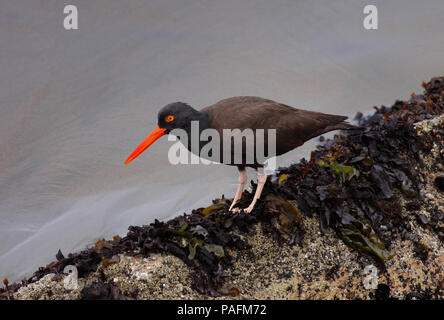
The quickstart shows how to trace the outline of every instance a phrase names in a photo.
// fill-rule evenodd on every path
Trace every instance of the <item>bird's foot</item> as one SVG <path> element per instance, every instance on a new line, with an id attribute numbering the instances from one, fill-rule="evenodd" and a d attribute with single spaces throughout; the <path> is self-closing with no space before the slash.
<path id="1" fill-rule="evenodd" d="M 238 207 L 234 207 L 237 202 L 238 201 L 234 202 L 233 202 L 228 210 L 229 212 L 234 213 L 240 213 L 244 211 L 246 209 L 242 209 Z"/>
<path id="2" fill-rule="evenodd" d="M 234 199 L 230 206 L 228 210 L 230 212 L 238 212 L 239 210 L 239 208 L 235 207 L 237 208 L 233 208 L 234 206 L 237 202 L 238 201 L 234 201 Z"/>
<path id="3" fill-rule="evenodd" d="M 244 212 L 249 213 L 253 210 L 254 206 L 254 205 L 252 202 L 248 208 L 242 209 L 238 207 L 234 207 L 238 201 L 234 202 L 234 200 L 228 210 L 229 212 L 234 213 L 239 213 Z"/>
<path id="4" fill-rule="evenodd" d="M 253 203 L 249 205 L 251 206 L 246 207 L 248 208 L 243 209 L 244 212 L 249 214 L 250 213 L 251 213 L 254 208 L 254 204 Z"/>
<path id="5" fill-rule="evenodd" d="M 230 208 L 229 211 L 233 213 L 240 213 L 242 212 L 249 213 L 253 210 L 254 206 L 250 206 L 244 209 L 241 209 L 237 207 L 233 208 Z"/>
<path id="6" fill-rule="evenodd" d="M 255 203 L 251 203 L 248 207 L 243 209 L 236 207 L 233 208 L 233 206 L 236 204 L 234 203 L 230 206 L 229 211 L 230 212 L 235 213 L 239 213 L 243 212 L 247 213 L 251 213 L 251 212 L 254 208 Z"/>
<path id="7" fill-rule="evenodd" d="M 239 185 L 235 196 L 229 208 L 229 212 L 238 213 L 242 210 L 238 208 L 233 208 L 239 200 L 240 198 L 241 200 L 243 190 L 247 181 L 247 174 L 245 169 L 241 169 L 243 170 L 239 170 Z"/>
<path id="8" fill-rule="evenodd" d="M 237 202 L 237 201 L 235 202 L 233 201 L 229 209 L 228 210 L 229 212 L 234 213 L 239 213 L 243 210 L 237 207 L 234 207 L 234 206 Z"/>

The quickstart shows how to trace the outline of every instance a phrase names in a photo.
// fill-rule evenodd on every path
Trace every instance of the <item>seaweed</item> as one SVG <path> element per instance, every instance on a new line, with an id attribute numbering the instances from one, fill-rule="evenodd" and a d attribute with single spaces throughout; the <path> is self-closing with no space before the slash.
<path id="1" fill-rule="evenodd" d="M 355 224 L 348 224 L 343 227 L 339 228 L 339 234 L 342 240 L 351 247 L 360 251 L 369 253 L 377 257 L 382 260 L 386 260 L 390 259 L 394 255 L 387 251 L 384 245 L 374 231 L 369 227 L 366 228 L 370 231 L 364 232 L 365 227 L 362 223 L 362 228 L 358 228 Z"/>
<path id="2" fill-rule="evenodd" d="M 362 253 L 370 254 L 380 260 L 389 259 L 391 255 L 386 249 L 391 240 L 381 232 L 380 227 L 383 222 L 393 231 L 406 234 L 410 231 L 407 218 L 402 215 L 402 208 L 399 202 L 400 193 L 411 199 L 409 207 L 411 211 L 418 207 L 417 202 L 419 198 L 418 186 L 421 180 L 421 172 L 414 167 L 423 164 L 418 150 L 429 151 L 434 142 L 441 141 L 439 135 L 418 137 L 413 123 L 444 113 L 444 105 L 442 97 L 444 90 L 444 78 L 435 78 L 425 85 L 425 95 L 413 95 L 408 102 L 398 101 L 390 108 L 384 106 L 375 108 L 376 112 L 372 115 L 366 117 L 358 113 L 355 118 L 359 122 L 359 127 L 339 135 L 321 145 L 312 153 L 310 161 L 304 160 L 287 168 L 281 168 L 278 173 L 281 177 L 285 174 L 285 183 L 279 183 L 275 188 L 276 192 L 285 198 L 296 200 L 303 213 L 309 216 L 313 213 L 319 214 L 320 229 L 323 233 L 329 227 L 333 228 L 346 244 Z M 358 220 L 371 233 L 365 234 L 362 229 L 356 226 Z M 436 233 L 443 234 L 438 223 L 434 223 Z"/>
<path id="3" fill-rule="evenodd" d="M 342 185 L 348 181 L 349 181 L 354 177 L 359 177 L 359 171 L 353 167 L 352 166 L 348 166 L 336 163 L 337 162 L 332 162 L 331 164 L 330 162 L 330 167 L 333 171 L 333 172 L 336 176 L 340 185 Z"/>
<path id="4" fill-rule="evenodd" d="M 5 281 L 5 288 L 0 289 L 0 299 L 8 299 L 22 285 L 35 281 L 50 273 L 62 274 L 65 266 L 75 264 L 81 277 L 118 261 L 118 254 L 148 256 L 152 253 L 169 253 L 184 261 L 190 267 L 193 288 L 201 293 L 213 296 L 225 295 L 236 296 L 240 293 L 237 288 L 226 287 L 223 280 L 228 274 L 224 271 L 233 263 L 228 248 L 247 250 L 251 246 L 240 236 L 252 232 L 252 227 L 260 222 L 263 231 L 278 241 L 293 245 L 302 245 L 304 230 L 301 223 L 304 216 L 318 215 L 320 231 L 324 232 L 330 227 L 350 247 L 379 261 L 389 259 L 391 255 L 389 249 L 391 238 L 386 237 L 381 230 L 381 224 L 385 224 L 393 232 L 405 235 L 410 232 L 408 219 L 401 214 L 400 194 L 408 198 L 407 210 L 414 211 L 419 210 L 420 196 L 418 186 L 421 182 L 421 170 L 414 167 L 423 165 L 418 151 L 429 151 L 435 142 L 442 144 L 443 129 L 433 135 L 424 134 L 418 137 L 413 123 L 444 113 L 444 76 L 423 84 L 425 91 L 423 95 L 413 95 L 409 101 L 396 101 L 392 107 L 375 107 L 375 112 L 365 118 L 360 112 L 355 117 L 359 126 L 325 141 L 312 152 L 310 160 L 303 159 L 298 163 L 278 170 L 276 179 L 265 184 L 262 197 L 251 214 L 233 214 L 227 210 L 232 201 L 223 197 L 215 200 L 209 207 L 196 209 L 166 222 L 155 221 L 146 226 L 130 226 L 125 237 L 116 236 L 110 241 L 100 240 L 92 247 L 82 251 L 64 256 L 60 250 L 56 255 L 56 261 L 38 269 L 30 279 L 10 285 Z M 82 299 L 119 299 L 124 298 L 113 285 L 100 282 L 82 289 Z M 418 215 L 420 223 L 434 230 L 442 240 L 444 233 L 442 225 L 444 213 L 436 211 L 429 220 Z M 245 191 L 238 205 L 245 206 L 251 201 L 257 184 L 252 183 L 252 192 Z M 377 298 L 388 298 L 387 288 L 381 285 L 376 292 Z M 416 252 L 422 259 L 427 259 L 427 252 L 418 244 Z M 437 182 L 438 189 L 442 183 L 442 176 Z M 440 148 L 444 158 L 444 148 Z"/>

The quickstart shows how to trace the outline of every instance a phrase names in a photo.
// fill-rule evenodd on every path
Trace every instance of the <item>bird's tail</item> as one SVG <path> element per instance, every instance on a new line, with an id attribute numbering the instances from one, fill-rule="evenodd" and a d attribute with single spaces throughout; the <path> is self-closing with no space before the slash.
<path id="1" fill-rule="evenodd" d="M 349 123 L 345 121 L 342 121 L 342 122 L 332 125 L 326 127 L 323 133 L 325 133 L 336 130 L 349 130 L 356 129 L 360 128 L 356 126 Z"/>
<path id="2" fill-rule="evenodd" d="M 345 121 L 344 121 L 337 125 L 341 128 L 338 129 L 345 130 L 357 129 L 360 127 L 351 124 Z"/>

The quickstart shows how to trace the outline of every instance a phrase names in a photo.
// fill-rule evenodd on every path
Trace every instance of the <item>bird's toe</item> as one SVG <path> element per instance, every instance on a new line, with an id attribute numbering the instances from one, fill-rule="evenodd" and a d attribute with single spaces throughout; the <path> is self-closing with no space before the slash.
<path id="1" fill-rule="evenodd" d="M 254 206 L 250 206 L 244 209 L 245 214 L 246 213 L 251 213 L 252 209 L 253 211 Z"/>

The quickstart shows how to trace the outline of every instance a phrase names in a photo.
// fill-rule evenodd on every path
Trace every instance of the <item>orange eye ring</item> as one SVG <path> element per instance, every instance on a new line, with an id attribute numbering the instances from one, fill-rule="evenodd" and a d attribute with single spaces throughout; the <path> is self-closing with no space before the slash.
<path id="1" fill-rule="evenodd" d="M 175 117 L 173 115 L 169 115 L 165 117 L 165 121 L 169 123 L 170 122 L 174 121 Z"/>

